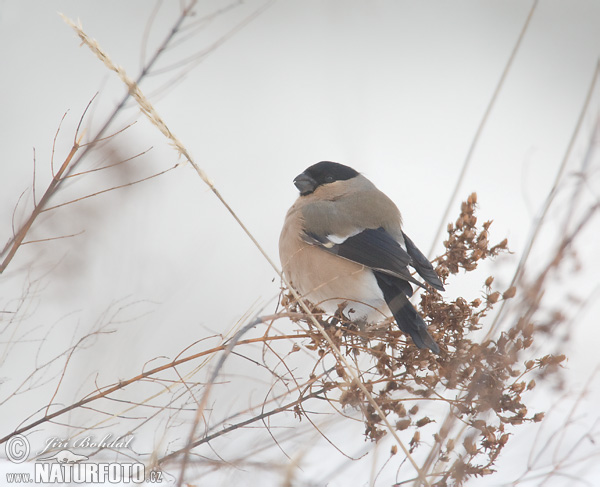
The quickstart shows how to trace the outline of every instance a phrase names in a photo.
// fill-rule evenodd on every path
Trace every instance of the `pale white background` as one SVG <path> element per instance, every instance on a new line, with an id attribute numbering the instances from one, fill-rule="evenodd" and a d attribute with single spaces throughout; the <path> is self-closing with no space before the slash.
<path id="1" fill-rule="evenodd" d="M 470 145 L 532 4 L 524 1 L 374 2 L 277 0 L 155 99 L 156 108 L 274 261 L 278 261 L 277 240 L 285 212 L 297 195 L 291 180 L 307 166 L 324 159 L 347 163 L 364 173 L 400 206 L 408 235 L 427 253 Z M 65 397 L 77 397 L 78 386 L 98 374 L 101 381 L 111 382 L 137 374 L 145 362 L 157 356 L 174 357 L 183 348 L 207 334 L 224 332 L 248 312 L 273 312 L 280 282 L 263 257 L 188 165 L 122 192 L 114 192 L 47 214 L 33 228 L 32 239 L 86 232 L 74 238 L 24 246 L 0 280 L 2 309 L 14 310 L 27 284 L 41 277 L 22 329 L 51 329 L 44 347 L 64 348 L 112 307 L 131 303 L 116 334 L 91 342 L 85 353 L 74 358 L 75 373 L 68 376 Z M 540 2 L 478 145 L 458 197 L 478 191 L 481 219 L 493 219 L 492 242 L 508 237 L 513 254 L 483 269 L 479 278 L 453 282 L 447 297 L 478 295 L 482 279 L 494 272 L 500 290 L 506 288 L 526 242 L 528 231 L 549 190 L 573 132 L 600 53 L 600 4 L 596 1 L 545 1 Z M 154 2 L 5 1 L 0 2 L 0 132 L 3 136 L 0 169 L 0 243 L 10 238 L 13 209 L 22 192 L 31 186 L 35 146 L 39 197 L 48 180 L 52 140 L 64 111 L 69 111 L 58 139 L 55 165 L 67 154 L 80 113 L 98 90 L 89 129 L 93 133 L 125 92 L 122 85 L 73 34 L 56 12 L 81 20 L 84 28 L 134 78 L 139 72 L 144 33 Z M 149 155 L 134 163 L 135 171 L 101 175 L 72 183 L 54 204 L 174 165 L 178 157 L 155 128 L 142 120 L 120 137 L 120 158 L 154 147 Z M 593 298 L 575 322 L 563 351 L 569 356 L 566 373 L 568 391 L 580 391 L 597 363 L 597 304 Z M 552 302 L 560 303 L 568 293 L 585 299 L 597 286 L 599 228 L 596 220 L 587 229 L 578 251 L 583 270 L 549 289 Z M 165 56 L 162 67 L 207 48 L 266 3 L 252 0 L 226 11 L 186 44 Z M 23 370 L 28 370 L 39 343 L 12 345 L 18 333 L 2 336 L 1 391 L 11 391 Z M 337 458 L 325 442 L 317 447 L 344 466 L 313 464 L 298 474 L 306 481 L 348 483 L 346 475 L 368 484 L 369 457 L 364 468 Z M 2 406 L 2 436 L 51 398 L 51 392 L 17 397 Z M 600 102 L 597 89 L 565 173 L 565 187 L 572 186 L 591 137 Z M 152 53 L 179 13 L 178 2 L 164 2 L 153 25 L 145 52 Z M 533 264 L 540 266 L 556 235 L 561 210 L 552 208 Z M 594 433 L 598 391 L 594 386 L 576 419 Z M 594 158 L 583 201 L 598 201 L 598 157 Z M 173 73 L 151 77 L 141 88 L 149 94 L 170 80 Z M 502 466 L 507 480 L 522 454 L 513 446 Z M 30 191 L 14 214 L 18 224 L 31 209 Z M 198 17 L 229 4 L 200 1 Z M 539 409 L 557 400 L 561 393 L 548 391 L 539 400 Z M 136 118 L 139 110 L 132 104 L 115 129 Z M 452 202 L 451 220 L 458 214 L 459 200 Z M 593 470 L 575 475 L 595 479 Z M 592 443 L 580 447 L 593 453 Z"/>

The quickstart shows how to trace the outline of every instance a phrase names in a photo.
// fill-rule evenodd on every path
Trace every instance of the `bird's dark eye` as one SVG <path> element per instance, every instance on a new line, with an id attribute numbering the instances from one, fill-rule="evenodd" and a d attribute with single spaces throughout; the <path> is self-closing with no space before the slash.
<path id="1" fill-rule="evenodd" d="M 326 176 L 325 178 L 325 182 L 328 183 L 330 183 L 334 181 L 334 180 L 333 176 Z"/>

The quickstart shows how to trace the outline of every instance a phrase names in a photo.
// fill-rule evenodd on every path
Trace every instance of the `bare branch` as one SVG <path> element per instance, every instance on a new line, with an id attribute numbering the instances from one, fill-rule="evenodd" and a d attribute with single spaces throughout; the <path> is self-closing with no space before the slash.
<path id="1" fill-rule="evenodd" d="M 525 21 L 511 53 L 485 110 L 471 143 L 452 193 L 449 199 L 444 213 L 441 218 L 429 251 L 427 255 L 433 257 L 434 250 L 440 239 L 442 233 L 447 224 L 448 218 L 452 207 L 452 203 L 456 200 L 464 178 L 469 167 L 478 143 L 502 88 L 515 59 L 529 26 L 534 13 L 538 4 L 538 0 L 534 0 L 528 15 Z"/>

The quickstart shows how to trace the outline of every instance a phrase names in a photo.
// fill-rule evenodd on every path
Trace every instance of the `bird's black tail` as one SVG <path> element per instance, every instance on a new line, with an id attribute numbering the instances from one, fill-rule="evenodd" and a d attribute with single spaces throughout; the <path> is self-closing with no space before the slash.
<path id="1" fill-rule="evenodd" d="M 376 271 L 375 274 L 378 284 L 384 295 L 385 300 L 393 315 L 400 329 L 404 332 L 409 334 L 415 344 L 419 348 L 429 348 L 435 355 L 440 353 L 439 347 L 428 332 L 426 323 L 408 300 L 407 294 L 412 293 L 412 289 L 407 282 L 394 277 Z"/>

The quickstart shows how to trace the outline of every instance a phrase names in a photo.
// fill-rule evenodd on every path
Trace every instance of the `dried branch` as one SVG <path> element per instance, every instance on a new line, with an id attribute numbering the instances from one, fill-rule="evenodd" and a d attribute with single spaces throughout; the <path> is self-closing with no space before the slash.
<path id="1" fill-rule="evenodd" d="M 34 208 L 30 216 L 15 235 L 10 243 L 10 247 L 6 256 L 0 266 L 0 273 L 1 275 L 13 258 L 35 220 L 44 209 L 50 199 L 54 194 L 73 158 L 79 149 L 82 135 L 74 144 L 66 158 L 63 162 L 58 172 L 53 177 L 49 185 L 40 201 Z M 91 103 L 91 100 L 81 118 L 82 120 L 85 114 Z"/>
<path id="2" fill-rule="evenodd" d="M 0 266 L 1 275 L 11 261 L 40 212 L 45 208 L 52 197 L 58 191 L 64 180 L 71 176 L 84 159 L 92 147 L 99 142 L 110 138 L 124 130 L 122 129 L 108 137 L 104 137 L 110 126 L 124 107 L 131 94 L 127 93 L 121 100 L 95 136 L 87 144 L 81 144 L 82 136 L 77 136 L 85 115 L 96 95 L 92 98 L 79 121 L 73 146 L 58 175 L 54 171 L 54 156 L 57 137 L 63 121 L 68 113 L 64 114 L 54 137 L 51 158 L 51 164 L 52 180 L 44 195 L 27 220 L 21 227 L 18 232 L 13 231 L 13 235 L 0 254 L 0 258 L 8 252 Z M 192 0 L 183 8 L 179 17 L 153 56 L 143 68 L 136 81 L 141 83 L 169 45 L 180 31 L 184 22 L 193 12 L 197 0 Z M 79 151 L 79 157 L 74 158 Z"/>
<path id="3" fill-rule="evenodd" d="M 517 286 L 522 279 L 523 273 L 537 238 L 546 220 L 546 216 L 557 194 L 567 164 L 571 157 L 574 146 L 591 103 L 592 96 L 596 88 L 600 74 L 600 61 L 598 61 L 587 91 L 580 113 L 559 168 L 557 172 L 551 189 L 547 196 L 542 209 L 531 228 L 525 249 L 521 256 L 518 264 L 512 278 L 510 286 Z M 505 307 L 503 302 L 494 320 L 490 329 L 490 333 L 495 332 L 500 322 L 504 315 Z M 575 200 L 573 200 L 573 205 L 575 204 Z"/>
<path id="4" fill-rule="evenodd" d="M 173 452 L 161 458 L 157 463 L 161 465 L 176 457 L 180 456 L 187 449 L 192 449 L 238 429 L 256 422 L 261 421 L 268 417 L 284 412 L 288 412 L 295 409 L 300 403 L 310 399 L 320 397 L 323 393 L 327 392 L 327 388 L 324 387 L 299 398 L 282 406 L 265 413 L 262 413 L 247 420 L 230 426 L 203 438 L 195 441 L 188 445 L 184 448 Z"/>
<path id="5" fill-rule="evenodd" d="M 59 208 L 65 206 L 91 198 L 109 192 L 138 184 L 155 178 L 165 174 L 177 168 L 179 164 L 176 164 L 164 170 L 146 177 L 130 182 L 115 186 L 80 197 L 54 206 L 43 209 L 40 213 L 54 210 Z"/>
<path id="6" fill-rule="evenodd" d="M 472 140 L 456 183 L 446 206 L 444 213 L 441 218 L 431 246 L 427 255 L 432 259 L 436 245 L 437 246 L 444 228 L 448 221 L 452 204 L 456 199 L 467 171 L 469 167 L 478 143 L 494 106 L 496 102 L 521 45 L 532 19 L 534 13 L 538 4 L 538 0 L 534 0 L 530 10 L 517 39 L 488 104 L 485 110 L 476 132 Z"/>
<path id="7" fill-rule="evenodd" d="M 170 369 L 199 358 L 211 355 L 217 352 L 226 350 L 228 344 L 226 343 L 216 347 L 184 357 L 154 368 L 111 386 L 99 387 L 96 393 L 90 394 L 70 405 L 43 417 L 14 431 L 0 439 L 0 444 L 4 443 L 13 436 L 24 433 L 40 425 L 50 421 L 73 410 L 105 397 L 132 384 L 155 375 L 166 370 Z M 267 337 L 269 341 L 278 340 L 293 339 L 307 337 L 308 335 L 288 335 Z M 263 342 L 266 337 L 260 337 L 238 341 L 238 345 L 242 345 Z"/>

